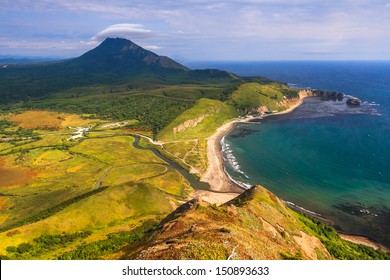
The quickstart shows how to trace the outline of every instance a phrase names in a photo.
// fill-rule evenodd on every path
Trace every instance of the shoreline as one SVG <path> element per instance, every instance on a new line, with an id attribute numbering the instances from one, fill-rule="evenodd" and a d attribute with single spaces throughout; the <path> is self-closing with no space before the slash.
<path id="1" fill-rule="evenodd" d="M 297 108 L 302 105 L 304 99 L 312 96 L 305 94 L 299 94 L 299 98 L 297 102 L 285 110 L 273 114 L 260 117 L 249 117 L 242 119 L 235 119 L 219 127 L 215 133 L 207 139 L 207 148 L 208 168 L 199 181 L 208 183 L 213 192 L 207 191 L 196 191 L 193 195 L 198 197 L 210 203 L 223 204 L 248 189 L 233 180 L 227 173 L 224 166 L 224 159 L 223 159 L 221 142 L 226 135 L 233 129 L 236 124 L 241 123 L 248 123 L 251 121 L 258 119 L 263 119 L 269 116 L 287 114 L 293 111 Z M 351 242 L 357 244 L 368 246 L 375 249 L 375 250 L 380 249 L 386 252 L 390 252 L 389 248 L 366 237 L 338 232 L 340 238 Z M 333 222 L 323 217 L 318 217 L 315 215 L 314 217 L 331 226 Z M 298 207 L 291 207 L 285 203 L 286 206 L 295 211 L 302 212 Z"/>
<path id="2" fill-rule="evenodd" d="M 265 115 L 261 117 L 247 117 L 243 119 L 236 118 L 218 128 L 214 134 L 207 139 L 207 148 L 208 168 L 199 181 L 208 183 L 212 191 L 231 193 L 241 193 L 247 189 L 247 188 L 234 181 L 227 173 L 224 166 L 224 159 L 223 159 L 221 142 L 226 135 L 233 129 L 236 124 L 241 123 L 248 123 L 254 120 L 263 119 L 269 116 L 287 114 L 293 111 L 300 106 L 305 98 L 310 97 L 307 95 L 302 95 L 300 94 L 297 102 L 285 110 L 269 115 Z"/>
<path id="3" fill-rule="evenodd" d="M 372 248 L 376 250 L 380 249 L 381 250 L 388 253 L 390 252 L 390 250 L 386 247 L 381 244 L 376 242 L 372 240 L 367 237 L 349 234 L 338 232 L 339 235 L 341 239 L 357 244 L 364 245 Z"/>

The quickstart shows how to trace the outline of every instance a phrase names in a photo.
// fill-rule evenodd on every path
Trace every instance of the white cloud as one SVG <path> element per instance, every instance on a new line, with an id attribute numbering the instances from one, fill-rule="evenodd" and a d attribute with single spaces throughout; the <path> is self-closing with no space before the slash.
<path id="1" fill-rule="evenodd" d="M 34 40 L 14 40 L 0 37 L 0 42 L 3 42 L 0 46 L 0 53 L 5 54 L 10 54 L 14 53 L 18 55 L 25 56 L 48 56 L 69 57 L 73 57 L 79 55 L 84 52 L 90 49 L 90 46 L 86 42 L 62 41 L 56 41 Z"/>
<path id="2" fill-rule="evenodd" d="M 155 50 L 159 50 L 163 47 L 161 47 L 154 45 L 148 45 L 144 46 L 141 46 L 144 48 L 148 50 L 154 51 Z"/>
<path id="3" fill-rule="evenodd" d="M 103 41 L 107 38 L 109 37 L 114 38 L 118 37 L 120 38 L 124 38 L 132 40 L 138 40 L 147 38 L 151 36 L 152 36 L 152 34 L 151 30 L 145 29 L 144 29 L 142 25 L 138 24 L 135 24 L 126 23 L 122 24 L 118 24 L 112 25 L 108 27 L 101 31 L 93 37 L 91 39 L 92 42 L 99 42 Z"/>
<path id="4" fill-rule="evenodd" d="M 130 18 L 134 20 L 140 20 L 148 17 L 159 18 L 164 18 L 176 15 L 176 8 L 173 8 L 165 3 L 157 3 L 154 1 L 148 1 L 134 0 L 130 1 L 122 0 L 113 0 L 109 1 L 103 0 L 33 0 L 12 0 L 14 1 L 3 0 L 2 11 L 35 12 L 39 13 L 48 12 L 54 12 L 58 11 L 63 12 L 69 12 L 81 15 L 95 15 L 101 18 L 122 19 L 126 19 Z"/>
<path id="5" fill-rule="evenodd" d="M 108 37 L 121 37 L 129 39 L 151 50 L 159 50 L 163 55 L 174 56 L 178 55 L 200 59 L 233 58 L 239 59 L 245 55 L 260 59 L 272 53 L 277 56 L 281 53 L 290 53 L 293 58 L 294 52 L 308 52 L 315 53 L 328 52 L 361 53 L 365 52 L 372 53 L 377 50 L 387 50 L 390 43 L 390 19 L 388 15 L 390 0 L 259 0 L 190 0 L 176 1 L 166 0 L 157 2 L 150 0 L 110 0 L 109 2 L 101 0 L 0 0 L 1 8 L 0 28 L 5 39 L 12 41 L 27 39 L 28 43 L 15 43 L 18 49 L 30 48 L 38 52 L 40 47 L 44 52 L 66 50 L 80 46 L 79 52 L 96 45 Z M 60 40 L 67 40 L 60 45 Z"/>

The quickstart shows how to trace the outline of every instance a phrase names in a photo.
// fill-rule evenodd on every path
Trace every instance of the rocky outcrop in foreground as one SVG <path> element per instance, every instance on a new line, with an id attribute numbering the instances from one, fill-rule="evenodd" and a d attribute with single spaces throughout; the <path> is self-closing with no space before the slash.
<path id="1" fill-rule="evenodd" d="M 126 259 L 203 259 L 211 260 L 220 259 L 331 259 L 330 255 L 319 239 L 306 233 L 300 225 L 290 209 L 285 206 L 275 195 L 262 187 L 256 186 L 223 205 L 219 206 L 209 204 L 197 199 L 189 201 L 163 220 L 157 230 L 147 235 L 136 247 L 132 247 L 130 251 L 123 250 L 121 258 Z"/>

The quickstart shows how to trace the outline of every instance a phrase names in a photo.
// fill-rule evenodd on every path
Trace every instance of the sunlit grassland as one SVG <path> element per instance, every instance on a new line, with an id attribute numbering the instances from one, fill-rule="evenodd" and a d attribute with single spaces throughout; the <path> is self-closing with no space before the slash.
<path id="1" fill-rule="evenodd" d="M 6 127 L 0 127 L 0 134 L 2 138 L 0 142 L 0 155 L 14 154 L 21 152 L 25 152 L 34 148 L 39 148 L 48 147 L 65 149 L 75 144 L 66 140 L 75 133 L 75 127 L 81 126 L 85 127 L 88 126 L 93 127 L 105 121 L 93 119 L 85 119 L 79 115 L 40 110 L 31 110 L 18 113 L 12 113 L 1 116 L 4 121 L 9 122 Z"/>
<path id="2" fill-rule="evenodd" d="M 152 152 L 139 150 L 133 147 L 134 138 L 129 136 L 119 136 L 115 137 L 98 139 L 92 139 L 94 138 L 87 139 L 78 145 L 69 150 L 98 160 L 105 163 L 109 164 L 113 166 L 120 166 L 137 163 L 165 163 L 155 156 L 154 156 Z"/>
<path id="3" fill-rule="evenodd" d="M 68 151 L 59 150 L 33 149 L 24 154 L 22 159 L 16 162 L 18 165 L 27 167 L 34 172 L 35 177 L 21 186 L 13 186 L 5 190 L 17 195 L 22 195 L 18 192 L 22 192 L 24 194 L 37 193 L 41 187 L 46 190 L 46 191 L 59 188 L 81 186 L 87 189 L 94 187 L 94 183 L 107 165 L 95 160 L 78 155 L 73 154 Z"/>
<path id="4" fill-rule="evenodd" d="M 145 179 L 145 181 L 157 188 L 166 193 L 171 194 L 180 198 L 187 198 L 189 194 L 191 194 L 193 190 L 188 183 L 184 179 L 176 170 L 172 170 L 172 171 L 158 177 L 156 177 Z"/>
<path id="5" fill-rule="evenodd" d="M 6 226 L 17 222 L 33 215 L 71 198 L 93 189 L 96 182 L 104 171 L 105 165 L 79 156 L 74 156 L 64 151 L 54 150 L 34 149 L 24 154 L 22 163 L 20 160 L 15 162 L 16 158 L 13 156 L 6 157 L 14 162 L 14 166 L 19 169 L 26 168 L 33 175 L 23 181 L 13 185 L 0 188 L 0 192 L 8 197 L 12 202 L 12 207 L 5 209 L 3 213 L 7 214 L 10 217 L 0 225 Z M 73 169 L 79 169 L 75 173 Z"/>
<path id="6" fill-rule="evenodd" d="M 158 189 L 149 184 L 143 183 L 111 187 L 100 193 L 78 202 L 66 208 L 62 211 L 44 220 L 17 228 L 0 234 L 1 243 L 0 248 L 0 253 L 5 254 L 5 249 L 9 246 L 16 246 L 21 243 L 29 241 L 44 234 L 59 234 L 64 232 L 68 233 L 86 230 L 90 230 L 96 235 L 95 239 L 101 239 L 100 231 L 107 232 L 107 228 L 131 224 L 148 216 L 154 217 L 164 215 L 172 211 L 173 208 L 168 197 Z"/>
<path id="7" fill-rule="evenodd" d="M 7 148 L 0 150 L 0 155 L 15 154 L 22 152 L 30 151 L 37 148 L 65 148 L 74 145 L 74 143 L 65 140 L 70 137 L 70 133 L 69 135 L 49 135 L 39 136 L 36 140 L 24 141 L 17 141 L 12 144 Z"/>
<path id="8" fill-rule="evenodd" d="M 172 142 L 163 144 L 163 148 L 170 156 L 175 158 L 183 163 L 190 171 L 199 175 L 203 174 L 206 170 L 208 165 L 207 154 L 207 139 L 197 139 L 195 140 Z"/>
<path id="9" fill-rule="evenodd" d="M 31 177 L 18 184 L 0 188 L 0 193 L 6 196 L 0 196 L 0 229 L 6 227 L 10 229 L 0 233 L 0 254 L 6 254 L 6 247 L 17 246 L 24 242 L 29 242 L 43 234 L 57 234 L 91 230 L 93 234 L 85 240 L 94 241 L 104 239 L 108 234 L 125 228 L 129 231 L 129 225 L 134 225 L 145 218 L 152 219 L 162 216 L 172 211 L 178 204 L 178 199 L 184 199 L 193 191 L 186 180 L 150 151 L 140 150 L 133 147 L 134 138 L 130 136 L 118 136 L 114 134 L 127 132 L 122 129 L 117 129 L 108 134 L 96 132 L 100 138 L 94 138 L 89 135 L 80 141 L 67 141 L 67 135 L 40 134 L 40 139 L 28 144 L 20 145 L 11 144 L 3 147 L 9 148 L 2 158 L 9 168 L 22 169 L 32 173 Z M 72 199 L 101 187 L 107 188 L 102 191 L 72 203 Z M 22 221 L 45 212 L 44 219 L 24 224 Z M 55 250 L 53 255 L 72 249 L 78 242 L 68 247 Z M 31 256 L 31 258 L 54 258 L 52 254 L 46 252 L 43 256 Z M 71 201 L 65 207 L 54 211 L 57 205 L 67 201 Z"/>
<path id="10" fill-rule="evenodd" d="M 51 165 L 71 159 L 72 157 L 70 154 L 65 151 L 59 150 L 48 150 L 43 153 L 42 153 L 32 161 L 32 164 L 38 166 L 46 166 Z"/>
<path id="11" fill-rule="evenodd" d="M 189 152 L 185 158 L 185 162 L 189 165 L 195 168 L 194 172 L 199 174 L 203 174 L 206 170 L 208 166 L 207 151 L 207 140 L 205 139 L 199 139 L 196 146 Z"/>
<path id="12" fill-rule="evenodd" d="M 19 184 L 24 184 L 24 183 L 29 181 L 34 175 L 35 174 L 28 169 L 22 166 L 20 166 L 13 164 L 13 163 L 15 159 L 14 157 L 2 157 L 4 158 L 0 158 L 0 187 L 7 188 L 14 185 Z"/>
<path id="13" fill-rule="evenodd" d="M 281 103 L 288 98 L 297 97 L 298 90 L 289 88 L 288 86 L 280 83 L 273 83 L 265 85 L 257 83 L 246 83 L 239 86 L 238 89 L 233 92 L 228 101 L 228 103 L 242 111 L 247 112 L 255 108 L 262 106 L 266 106 L 270 110 L 282 110 L 287 108 Z"/>
<path id="14" fill-rule="evenodd" d="M 0 154 L 1 152 L 1 151 L 9 149 L 14 147 L 14 145 L 10 143 L 6 142 L 0 142 Z"/>
<path id="15" fill-rule="evenodd" d="M 151 177 L 160 176 L 168 172 L 168 167 L 164 164 L 132 164 L 127 166 L 119 167 L 112 168 L 108 175 L 104 180 L 103 186 L 115 186 L 132 182 L 137 181 L 144 180 Z"/>
<path id="16" fill-rule="evenodd" d="M 31 110 L 16 114 L 10 114 L 5 116 L 4 119 L 8 120 L 19 125 L 21 127 L 25 129 L 35 129 L 39 128 L 56 129 L 66 128 L 69 126 L 85 126 L 92 123 L 100 122 L 102 121 L 81 118 L 79 115 L 72 114 L 60 113 L 50 111 L 38 110 Z"/>
<path id="17" fill-rule="evenodd" d="M 94 129 L 100 131 L 98 130 L 102 130 L 106 131 L 111 129 L 114 131 L 122 128 L 128 126 L 135 126 L 140 122 L 137 120 L 133 119 L 131 120 L 123 120 L 119 122 L 108 122 L 97 125 Z"/>
<path id="18" fill-rule="evenodd" d="M 123 224 L 115 225 L 111 225 L 108 227 L 94 232 L 89 236 L 85 238 L 81 238 L 70 244 L 65 244 L 65 246 L 61 246 L 58 248 L 52 249 L 51 247 L 49 252 L 42 254 L 38 254 L 38 259 L 55 259 L 60 256 L 67 252 L 72 251 L 76 249 L 80 246 L 88 246 L 87 243 L 92 245 L 100 241 L 104 242 L 107 240 L 107 236 L 114 234 L 126 233 L 131 231 L 140 226 L 146 221 L 155 220 L 157 216 L 153 215 L 145 215 L 144 218 L 127 221 Z M 130 240 L 125 240 L 125 245 Z M 21 259 L 26 259 L 23 255 Z M 108 259 L 113 259 L 112 257 Z"/>
<path id="19" fill-rule="evenodd" d="M 187 141 L 184 141 L 167 143 L 163 144 L 164 149 L 168 151 L 172 151 L 171 154 L 176 157 L 182 159 L 197 145 L 197 140 L 191 140 Z"/>

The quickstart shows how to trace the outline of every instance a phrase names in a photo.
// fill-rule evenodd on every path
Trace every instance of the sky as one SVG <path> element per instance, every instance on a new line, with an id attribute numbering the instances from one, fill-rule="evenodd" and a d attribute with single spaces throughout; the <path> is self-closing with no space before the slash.
<path id="1" fill-rule="evenodd" d="M 107 37 L 119 37 L 129 39 L 135 43 L 158 54 L 169 56 L 180 61 L 251 61 L 274 60 L 390 60 L 390 0 L 227 0 L 223 1 L 193 0 L 175 1 L 121 0 L 0 0 L 0 55 L 29 57 L 33 56 L 66 58 L 78 56 L 95 47 Z"/>

